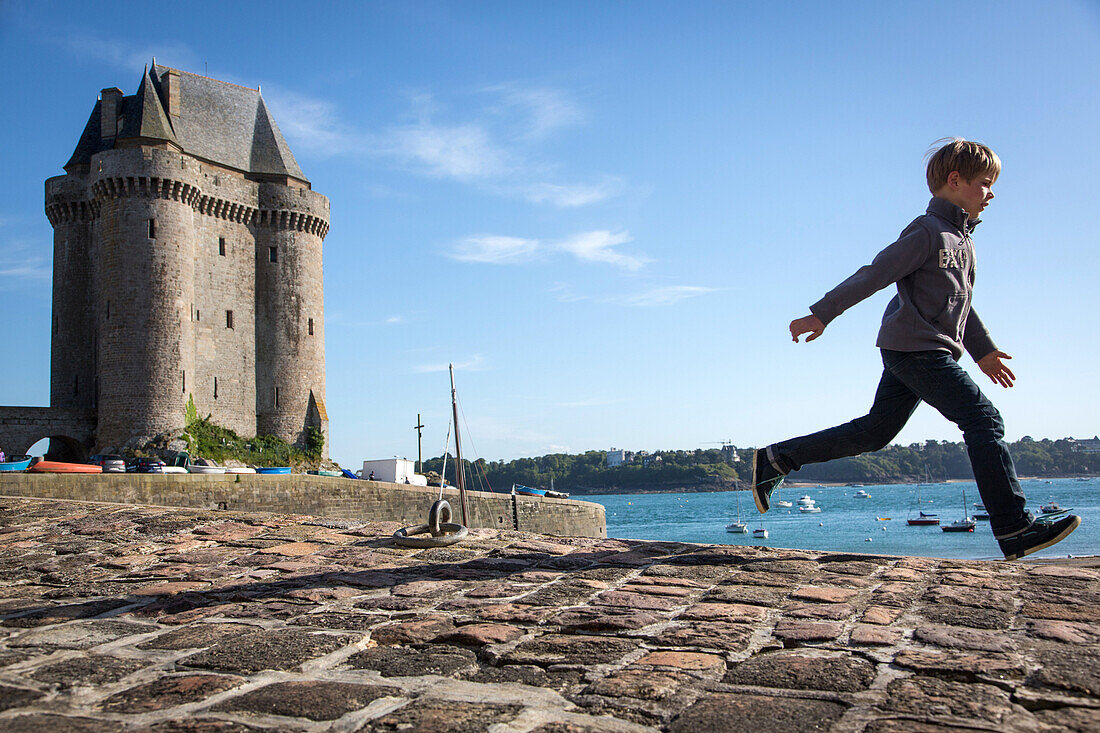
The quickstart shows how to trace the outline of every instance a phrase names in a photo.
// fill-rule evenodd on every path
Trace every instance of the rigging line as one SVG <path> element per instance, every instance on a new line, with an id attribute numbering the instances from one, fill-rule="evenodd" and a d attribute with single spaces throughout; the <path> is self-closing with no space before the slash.
<path id="1" fill-rule="evenodd" d="M 469 428 L 467 419 L 464 412 L 461 402 L 456 395 L 456 400 L 458 407 L 460 413 L 468 434 L 468 439 L 474 454 L 480 458 L 480 454 L 473 442 L 472 433 Z M 484 471 L 479 468 L 474 470 L 480 474 L 479 479 L 483 486 L 488 486 L 488 491 L 492 492 L 492 487 L 489 483 Z M 472 461 L 471 466 L 476 466 Z"/>
<path id="2" fill-rule="evenodd" d="M 451 431 L 451 422 L 449 419 L 448 425 L 443 453 L 443 463 L 440 476 L 441 476 L 438 500 L 443 499 L 443 489 L 445 482 L 445 474 L 449 443 Z"/>

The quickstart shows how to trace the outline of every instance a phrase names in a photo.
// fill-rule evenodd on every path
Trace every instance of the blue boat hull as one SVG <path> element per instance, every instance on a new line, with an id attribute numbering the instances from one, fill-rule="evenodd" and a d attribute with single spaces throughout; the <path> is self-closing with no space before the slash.
<path id="1" fill-rule="evenodd" d="M 15 472 L 25 471 L 29 466 L 32 459 L 28 455 L 25 459 L 13 461 L 7 461 L 0 463 L 0 471 Z"/>
<path id="2" fill-rule="evenodd" d="M 256 469 L 257 474 L 274 474 L 283 475 L 291 473 L 291 467 L 261 467 Z"/>

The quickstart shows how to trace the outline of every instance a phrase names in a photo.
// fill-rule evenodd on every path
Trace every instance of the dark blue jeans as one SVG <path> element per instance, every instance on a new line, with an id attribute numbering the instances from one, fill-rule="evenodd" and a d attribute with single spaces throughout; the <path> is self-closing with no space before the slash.
<path id="1" fill-rule="evenodd" d="M 1015 472 L 1014 464 L 1004 441 L 1004 425 L 1000 414 L 962 367 L 945 351 L 902 352 L 882 350 L 884 370 L 869 413 L 845 424 L 769 446 L 768 454 L 777 468 L 785 472 L 796 470 L 806 464 L 853 456 L 883 448 L 898 434 L 921 401 L 926 402 L 961 428 L 979 493 L 990 516 L 990 524 L 995 536 L 1001 538 L 1012 535 L 1030 525 L 1032 518 L 1024 509 L 1026 501 Z"/>

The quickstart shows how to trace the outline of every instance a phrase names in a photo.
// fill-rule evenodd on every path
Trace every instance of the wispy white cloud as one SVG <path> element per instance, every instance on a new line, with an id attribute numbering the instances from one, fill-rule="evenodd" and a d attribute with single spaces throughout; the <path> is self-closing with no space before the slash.
<path id="1" fill-rule="evenodd" d="M 405 318 L 398 315 L 388 317 L 384 322 L 389 325 L 393 325 L 400 324 L 405 322 Z"/>
<path id="2" fill-rule="evenodd" d="M 524 198 L 533 203 L 542 204 L 550 204 L 564 208 L 578 207 L 598 203 L 611 198 L 618 194 L 621 189 L 621 180 L 609 177 L 598 184 L 559 184 L 543 182 L 528 185 L 523 191 Z"/>
<path id="3" fill-rule="evenodd" d="M 698 297 L 716 291 L 712 288 L 699 286 L 662 286 L 638 294 L 611 299 L 610 302 L 629 307 L 645 307 L 668 306 L 690 298 Z"/>
<path id="4" fill-rule="evenodd" d="M 581 122 L 584 116 L 579 106 L 561 90 L 544 87 L 527 87 L 514 83 L 486 87 L 485 92 L 497 95 L 498 100 L 490 106 L 497 113 L 519 122 L 523 126 L 519 134 L 524 137 L 533 138 L 541 138 L 561 128 Z"/>
<path id="5" fill-rule="evenodd" d="M 479 236 L 469 237 L 458 242 L 448 254 L 454 260 L 494 264 L 512 264 L 529 260 L 540 248 L 537 240 L 505 236 Z"/>
<path id="6" fill-rule="evenodd" d="M 547 290 L 560 302 L 566 303 L 573 302 L 578 302 L 591 299 L 590 296 L 582 295 L 575 293 L 569 283 L 557 282 Z"/>
<path id="7" fill-rule="evenodd" d="M 625 254 L 614 249 L 618 246 L 633 241 L 631 236 L 626 232 L 613 232 L 606 230 L 595 230 L 574 236 L 556 245 L 561 250 L 569 253 L 583 261 L 604 263 L 632 271 L 638 270 L 650 261 L 646 256 Z"/>
<path id="8" fill-rule="evenodd" d="M 417 365 L 412 368 L 415 373 L 434 373 L 447 371 L 450 365 L 453 364 L 454 368 L 459 371 L 481 371 L 485 369 L 485 361 L 481 355 L 476 355 L 464 362 L 440 363 Z"/>
<path id="9" fill-rule="evenodd" d="M 200 62 L 196 53 L 186 44 L 175 42 L 151 42 L 140 45 L 124 42 L 117 39 L 101 38 L 78 32 L 51 35 L 48 39 L 82 60 L 92 59 L 130 71 L 139 72 L 149 64 L 154 56 L 158 56 L 158 63 L 187 69 L 199 73 Z M 201 73 L 206 73 L 204 68 Z"/>
<path id="10" fill-rule="evenodd" d="M 491 138 L 489 131 L 481 125 L 470 123 L 449 126 L 422 121 L 414 125 L 392 128 L 382 135 L 376 147 L 377 151 L 395 157 L 415 169 L 435 177 L 447 177 L 468 181 L 499 176 L 508 170 L 508 156 Z"/>
<path id="11" fill-rule="evenodd" d="M 49 281 L 52 277 L 52 272 L 48 263 L 42 258 L 30 258 L 17 263 L 10 263 L 0 264 L 0 278 L 27 281 Z"/>
<path id="12" fill-rule="evenodd" d="M 322 157 L 329 157 L 354 152 L 362 152 L 368 148 L 369 143 L 366 137 L 343 122 L 335 105 L 325 100 L 284 89 L 277 85 L 270 85 L 262 89 L 264 98 L 285 137 L 292 141 L 295 147 L 307 150 Z"/>

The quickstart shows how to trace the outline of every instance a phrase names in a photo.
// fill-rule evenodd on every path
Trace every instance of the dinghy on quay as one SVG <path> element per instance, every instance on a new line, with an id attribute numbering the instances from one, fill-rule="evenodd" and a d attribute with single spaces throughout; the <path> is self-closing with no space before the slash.
<path id="1" fill-rule="evenodd" d="M 21 472 L 26 470 L 30 465 L 32 458 L 29 456 L 13 456 L 0 463 L 0 472 Z"/>

